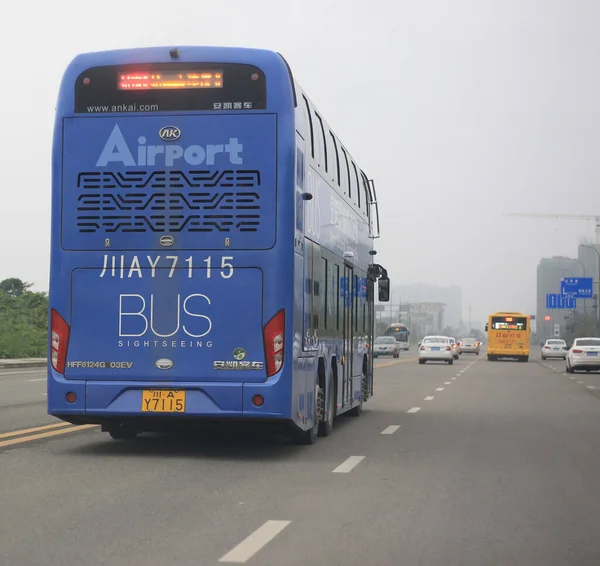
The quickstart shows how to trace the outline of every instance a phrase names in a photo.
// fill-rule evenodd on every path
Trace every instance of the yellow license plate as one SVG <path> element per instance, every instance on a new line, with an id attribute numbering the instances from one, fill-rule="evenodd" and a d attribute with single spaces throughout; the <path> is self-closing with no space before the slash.
<path id="1" fill-rule="evenodd" d="M 175 390 L 151 389 L 142 391 L 142 412 L 178 413 L 185 412 L 185 406 L 186 394 L 185 390 Z"/>

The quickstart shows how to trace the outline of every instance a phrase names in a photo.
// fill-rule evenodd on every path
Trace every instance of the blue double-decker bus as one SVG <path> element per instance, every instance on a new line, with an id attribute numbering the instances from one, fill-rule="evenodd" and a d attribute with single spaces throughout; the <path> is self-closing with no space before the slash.
<path id="1" fill-rule="evenodd" d="M 66 69 L 59 92 L 53 146 L 48 413 L 73 424 L 98 424 L 116 440 L 206 421 L 282 425 L 298 442 L 311 444 L 319 434 L 330 435 L 335 417 L 344 413 L 359 415 L 364 402 L 373 394 L 373 364 L 369 352 L 374 330 L 374 294 L 388 301 L 390 283 L 385 269 L 374 261 L 373 239 L 380 235 L 375 187 L 297 83 L 284 59 L 277 53 L 255 49 L 208 47 L 163 47 L 111 51 L 78 55 Z"/>

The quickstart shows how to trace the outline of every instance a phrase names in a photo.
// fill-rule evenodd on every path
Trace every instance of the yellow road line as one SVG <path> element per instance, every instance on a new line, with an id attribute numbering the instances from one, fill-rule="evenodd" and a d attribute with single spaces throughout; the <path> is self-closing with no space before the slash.
<path id="1" fill-rule="evenodd" d="M 61 422 L 62 423 L 41 426 L 32 428 L 17 430 L 11 432 L 5 433 L 0 434 L 0 438 L 5 438 L 23 435 L 31 433 L 40 432 L 46 430 L 64 427 L 68 426 L 72 426 L 71 423 Z"/>
<path id="2" fill-rule="evenodd" d="M 36 440 L 65 434 L 98 427 L 98 425 L 82 425 L 80 426 L 71 426 L 70 428 L 55 430 L 29 436 L 18 438 L 13 438 L 13 439 L 0 442 L 0 448 L 32 441 Z"/>
<path id="3" fill-rule="evenodd" d="M 375 365 L 374 368 L 376 369 L 383 368 L 403 363 L 406 363 L 418 360 L 418 357 L 412 357 L 410 358 L 406 358 L 395 361 L 387 362 L 379 365 Z"/>

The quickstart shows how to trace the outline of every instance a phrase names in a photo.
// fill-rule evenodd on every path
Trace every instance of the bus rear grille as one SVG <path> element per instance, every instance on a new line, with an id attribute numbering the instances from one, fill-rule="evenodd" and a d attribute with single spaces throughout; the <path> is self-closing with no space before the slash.
<path id="1" fill-rule="evenodd" d="M 123 232 L 257 232 L 260 225 L 260 196 L 257 191 L 260 187 L 260 172 L 256 170 L 240 170 L 208 171 L 195 170 L 191 171 L 140 171 L 120 173 L 108 172 L 83 172 L 78 174 L 78 195 L 77 217 L 78 231 L 83 233 L 104 232 L 108 233 Z"/>

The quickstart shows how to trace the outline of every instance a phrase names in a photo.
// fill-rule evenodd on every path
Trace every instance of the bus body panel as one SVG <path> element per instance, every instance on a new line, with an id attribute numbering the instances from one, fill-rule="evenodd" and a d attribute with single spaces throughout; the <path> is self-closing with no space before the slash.
<path id="1" fill-rule="evenodd" d="M 75 269 L 71 279 L 72 308 L 69 356 L 64 376 L 68 379 L 143 381 L 163 381 L 167 372 L 181 381 L 260 381 L 266 380 L 262 312 L 262 271 L 255 268 L 236 267 L 232 276 L 226 279 L 219 276 L 219 270 L 214 270 L 209 278 L 206 269 L 168 268 L 155 269 L 153 277 L 150 268 L 141 269 L 139 277 L 130 278 L 117 276 L 99 280 L 100 269 Z"/>
<path id="2" fill-rule="evenodd" d="M 274 115 L 221 116 L 162 115 L 155 116 L 99 117 L 71 118 L 64 121 L 64 155 L 68 156 L 63 168 L 61 242 L 63 250 L 139 251 L 204 250 L 269 249 L 275 245 L 277 182 L 277 121 Z M 164 127 L 178 128 L 179 136 L 176 141 L 162 141 L 160 134 Z M 167 247 L 162 244 L 161 236 L 168 233 L 175 241 Z"/>

